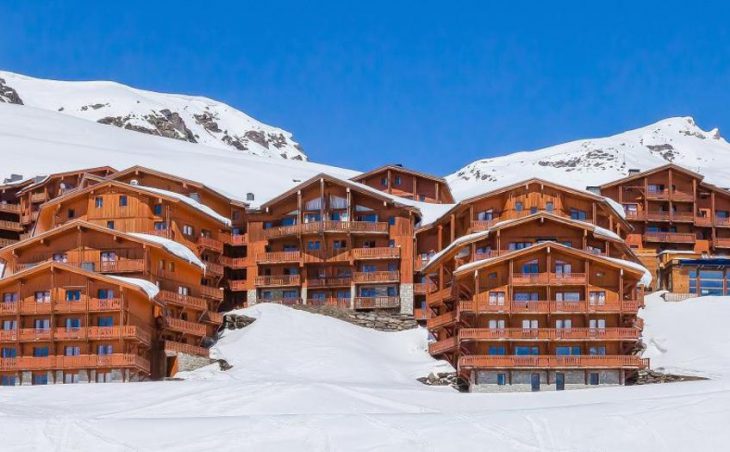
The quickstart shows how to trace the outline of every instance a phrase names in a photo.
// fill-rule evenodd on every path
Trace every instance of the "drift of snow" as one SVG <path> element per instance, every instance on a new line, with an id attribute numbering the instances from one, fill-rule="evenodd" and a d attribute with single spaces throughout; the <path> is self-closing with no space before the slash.
<path id="1" fill-rule="evenodd" d="M 149 234 L 130 232 L 128 234 L 145 240 L 151 242 L 157 243 L 163 246 L 166 250 L 188 262 L 205 270 L 205 265 L 195 254 L 192 250 L 178 242 L 162 237 Z"/>
<path id="2" fill-rule="evenodd" d="M 144 291 L 147 295 L 149 299 L 154 299 L 158 294 L 160 290 L 155 284 L 149 281 L 139 278 L 125 277 L 113 275 L 106 275 L 109 277 L 138 287 Z"/>

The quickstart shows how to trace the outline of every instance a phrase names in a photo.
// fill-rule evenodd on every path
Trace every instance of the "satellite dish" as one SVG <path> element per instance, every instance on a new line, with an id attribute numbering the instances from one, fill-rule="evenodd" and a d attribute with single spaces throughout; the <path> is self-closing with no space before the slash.
<path id="1" fill-rule="evenodd" d="M 139 185 L 139 181 L 137 179 L 133 179 L 130 181 L 130 185 Z"/>

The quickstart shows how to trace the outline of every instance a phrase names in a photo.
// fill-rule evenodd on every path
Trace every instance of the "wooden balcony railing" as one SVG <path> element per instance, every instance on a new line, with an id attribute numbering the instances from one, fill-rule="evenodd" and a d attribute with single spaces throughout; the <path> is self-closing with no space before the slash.
<path id="1" fill-rule="evenodd" d="M 199 346 L 177 342 L 175 341 L 166 340 L 164 343 L 164 350 L 166 354 L 174 355 L 178 353 L 208 357 L 209 355 L 209 350 L 205 348 Z"/>
<path id="2" fill-rule="evenodd" d="M 267 275 L 265 276 L 257 276 L 255 282 L 255 286 L 266 287 L 297 286 L 301 284 L 301 279 L 300 275 Z"/>
<path id="3" fill-rule="evenodd" d="M 98 261 L 98 268 L 100 273 L 118 273 L 139 272 L 143 272 L 145 269 L 145 259 L 116 259 L 118 260 L 104 261 Z"/>
<path id="4" fill-rule="evenodd" d="M 720 227 L 727 228 L 725 227 L 730 227 L 730 218 L 726 218 L 716 217 L 714 221 L 715 226 Z"/>
<path id="5" fill-rule="evenodd" d="M 5 371 L 22 371 L 43 370 L 66 369 L 103 368 L 136 368 L 149 373 L 150 369 L 150 364 L 148 360 L 138 355 L 117 353 L 118 354 L 102 355 L 52 356 L 44 357 L 33 357 L 25 356 L 13 358 L 4 358 L 0 359 L 0 370 Z"/>
<path id="6" fill-rule="evenodd" d="M 492 220 L 472 220 L 471 225 L 471 229 L 470 227 L 471 232 L 477 232 L 484 231 L 490 228 L 500 220 L 494 219 Z"/>
<path id="7" fill-rule="evenodd" d="M 646 213 L 646 219 L 650 221 L 668 221 L 670 220 L 670 216 L 669 212 L 659 211 L 651 211 Z"/>
<path id="8" fill-rule="evenodd" d="M 396 296 L 376 296 L 374 297 L 355 297 L 354 304 L 355 309 L 369 309 L 392 308 L 400 307 L 400 297 Z"/>
<path id="9" fill-rule="evenodd" d="M 457 321 L 458 317 L 457 311 L 450 311 L 445 313 L 431 318 L 427 320 L 427 327 L 430 329 L 435 329 L 444 327 L 453 324 Z"/>
<path id="10" fill-rule="evenodd" d="M 268 303 L 279 304 L 289 306 L 302 304 L 302 299 L 293 297 L 287 297 L 283 298 L 258 298 L 255 303 Z"/>
<path id="11" fill-rule="evenodd" d="M 229 239 L 229 241 L 230 245 L 235 246 L 242 246 L 248 244 L 248 234 L 232 234 Z"/>
<path id="12" fill-rule="evenodd" d="M 680 243 L 692 244 L 696 242 L 696 238 L 695 234 L 691 233 L 662 232 L 646 232 L 644 235 L 644 240 L 648 242 L 657 242 Z"/>
<path id="13" fill-rule="evenodd" d="M 414 283 L 413 288 L 414 294 L 419 295 L 425 295 L 433 291 L 435 291 L 436 287 L 434 283 L 430 282 L 423 282 L 421 283 Z"/>
<path id="14" fill-rule="evenodd" d="M 453 297 L 452 288 L 450 287 L 444 287 L 446 288 L 432 292 L 426 294 L 426 301 L 428 305 L 433 305 L 442 303 L 444 301 L 449 299 Z"/>
<path id="15" fill-rule="evenodd" d="M 675 190 L 671 192 L 670 196 L 673 201 L 687 202 L 691 202 L 694 201 L 695 197 L 692 193 Z"/>
<path id="16" fill-rule="evenodd" d="M 88 310 L 94 312 L 116 311 L 121 310 L 122 306 L 122 301 L 120 298 L 104 299 L 92 298 L 87 300 Z M 55 304 L 58 306 L 64 303 L 60 302 Z M 71 304 L 74 302 L 67 302 L 67 304 Z"/>
<path id="17" fill-rule="evenodd" d="M 636 313 L 642 305 L 638 300 L 617 300 L 600 302 L 582 301 L 555 301 L 543 300 L 521 301 L 490 301 L 480 295 L 471 300 L 460 300 L 457 305 L 457 311 L 461 313 L 472 313 L 476 314 L 491 313 L 517 314 L 522 313 L 597 313 Z"/>
<path id="18" fill-rule="evenodd" d="M 202 297 L 220 301 L 224 298 L 223 290 L 221 288 L 215 287 L 204 286 L 200 286 L 199 289 Z"/>
<path id="19" fill-rule="evenodd" d="M 508 355 L 499 356 L 493 355 L 473 355 L 461 357 L 458 362 L 459 369 L 480 368 L 604 368 L 623 368 L 638 369 L 649 368 L 649 359 L 631 355 L 578 356 L 565 356 L 543 355 L 524 356 Z"/>
<path id="20" fill-rule="evenodd" d="M 281 251 L 277 252 L 268 252 L 257 255 L 256 259 L 257 263 L 262 264 L 268 263 L 272 264 L 281 263 L 287 263 L 298 262 L 302 259 L 302 255 L 300 251 Z"/>
<path id="21" fill-rule="evenodd" d="M 0 220 L 0 230 L 7 230 L 11 231 L 20 232 L 24 230 L 24 228 L 21 224 L 20 222 L 11 221 L 7 220 Z"/>
<path id="22" fill-rule="evenodd" d="M 0 248 L 12 245 L 18 242 L 19 241 L 14 239 L 0 238 Z"/>
<path id="23" fill-rule="evenodd" d="M 220 256 L 219 261 L 223 266 L 234 269 L 243 269 L 251 264 L 251 260 L 247 257 L 238 257 Z"/>
<path id="24" fill-rule="evenodd" d="M 209 237 L 201 236 L 197 240 L 198 246 L 212 250 L 219 253 L 223 252 L 224 245 L 222 241 Z"/>
<path id="25" fill-rule="evenodd" d="M 432 355 L 437 355 L 448 352 L 453 351 L 457 349 L 459 340 L 456 336 L 454 336 L 429 344 L 429 353 Z"/>
<path id="26" fill-rule="evenodd" d="M 264 230 L 264 234 L 265 238 L 269 239 L 291 235 L 320 233 L 327 232 L 360 233 L 388 233 L 388 223 L 382 222 L 335 221 L 327 220 L 325 221 L 318 221 L 301 224 L 274 227 Z"/>
<path id="27" fill-rule="evenodd" d="M 585 273 L 550 273 L 549 278 L 549 284 L 567 284 L 572 285 L 574 284 L 579 285 L 586 284 L 587 280 Z"/>
<path id="28" fill-rule="evenodd" d="M 172 304 L 187 308 L 204 311 L 208 309 L 208 305 L 206 300 L 202 298 L 193 296 L 180 294 L 175 292 L 165 290 L 161 290 L 156 298 L 163 302 Z"/>
<path id="29" fill-rule="evenodd" d="M 313 263 L 336 262 L 346 262 L 350 260 L 350 250 L 332 250 L 328 251 L 322 250 L 308 250 L 303 253 L 303 258 L 305 263 Z"/>
<path id="30" fill-rule="evenodd" d="M 19 214 L 21 210 L 20 205 L 18 204 L 9 203 L 5 202 L 0 202 L 0 212 Z"/>
<path id="31" fill-rule="evenodd" d="M 222 313 L 211 311 L 206 311 L 202 317 L 202 320 L 207 323 L 215 325 L 220 325 L 224 322 L 224 317 Z"/>
<path id="32" fill-rule="evenodd" d="M 245 280 L 228 280 L 228 286 L 231 291 L 237 292 L 246 291 L 247 289 L 246 290 L 247 281 Z"/>
<path id="33" fill-rule="evenodd" d="M 672 212 L 671 217 L 672 220 L 676 222 L 694 222 L 695 218 L 694 213 L 690 212 Z"/>
<path id="34" fill-rule="evenodd" d="M 194 322 L 169 317 L 165 316 L 164 321 L 165 327 L 170 330 L 181 333 L 186 334 L 202 337 L 206 335 L 206 326 L 200 323 Z"/>
<path id="35" fill-rule="evenodd" d="M 641 221 L 646 219 L 646 213 L 642 211 L 626 211 L 625 214 L 627 220 Z"/>
<path id="36" fill-rule="evenodd" d="M 30 196 L 30 201 L 33 203 L 38 203 L 45 202 L 48 198 L 48 194 L 44 192 L 42 193 L 32 193 Z"/>
<path id="37" fill-rule="evenodd" d="M 715 238 L 713 241 L 713 246 L 717 248 L 730 248 L 730 238 Z"/>
<path id="38" fill-rule="evenodd" d="M 111 340 L 116 339 L 137 340 L 145 344 L 149 345 L 151 341 L 151 333 L 148 331 L 136 326 L 112 326 L 110 327 L 91 327 L 69 328 L 56 328 L 53 332 L 53 340 L 62 341 L 89 340 Z"/>
<path id="39" fill-rule="evenodd" d="M 430 311 L 429 309 L 417 308 L 414 309 L 414 313 L 413 315 L 415 320 L 422 321 L 429 320 L 427 319 L 431 318 Z"/>
<path id="40" fill-rule="evenodd" d="M 352 255 L 355 260 L 378 259 L 395 259 L 400 258 L 400 248 L 396 247 L 377 247 L 373 248 L 356 248 L 352 249 Z"/>
<path id="41" fill-rule="evenodd" d="M 216 276 L 222 276 L 224 273 L 224 268 L 221 264 L 213 262 L 205 262 L 206 272 L 206 274 L 210 274 Z"/>
<path id="42" fill-rule="evenodd" d="M 306 304 L 313 306 L 328 306 L 337 307 L 343 309 L 348 309 L 350 304 L 350 298 L 325 297 L 327 298 L 311 298 L 307 299 Z"/>
<path id="43" fill-rule="evenodd" d="M 514 273 L 512 277 L 512 283 L 515 285 L 547 285 L 549 280 L 549 273 Z"/>
<path id="44" fill-rule="evenodd" d="M 326 277 L 324 278 L 319 278 L 307 279 L 307 283 L 308 287 L 341 287 L 350 286 L 353 280 L 352 277 Z"/>
<path id="45" fill-rule="evenodd" d="M 480 328 L 461 328 L 459 332 L 459 341 L 465 341 L 522 340 L 559 340 L 563 341 L 574 340 L 584 341 L 591 340 L 607 341 L 609 340 L 626 341 L 639 340 L 640 330 L 636 328 L 568 328 L 564 329 L 546 328 L 504 328 L 500 329 Z"/>
<path id="46" fill-rule="evenodd" d="M 400 273 L 397 271 L 377 271 L 373 272 L 354 272 L 352 278 L 353 282 L 358 283 L 374 283 L 397 282 L 400 280 Z"/>

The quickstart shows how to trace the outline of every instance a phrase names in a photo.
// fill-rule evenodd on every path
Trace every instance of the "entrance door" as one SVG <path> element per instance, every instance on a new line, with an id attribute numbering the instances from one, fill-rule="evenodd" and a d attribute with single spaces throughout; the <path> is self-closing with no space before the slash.
<path id="1" fill-rule="evenodd" d="M 561 391 L 565 389 L 565 377 L 564 373 L 556 373 L 556 390 Z"/>
<path id="2" fill-rule="evenodd" d="M 534 392 L 540 391 L 540 374 L 538 373 L 532 373 L 531 376 L 531 390 Z"/>

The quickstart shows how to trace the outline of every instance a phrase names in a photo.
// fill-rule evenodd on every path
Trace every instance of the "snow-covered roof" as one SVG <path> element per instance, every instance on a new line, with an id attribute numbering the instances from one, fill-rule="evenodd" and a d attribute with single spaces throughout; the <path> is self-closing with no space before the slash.
<path id="1" fill-rule="evenodd" d="M 155 284 L 149 281 L 139 278 L 125 277 L 113 275 L 104 275 L 110 278 L 115 279 L 128 284 L 137 286 L 145 292 L 148 296 L 150 300 L 154 299 L 156 297 L 160 290 Z"/>
<path id="2" fill-rule="evenodd" d="M 624 208 L 622 204 L 619 203 L 611 198 L 603 196 L 602 197 L 608 204 L 621 218 L 626 219 L 626 213 Z"/>
<path id="3" fill-rule="evenodd" d="M 205 270 L 205 265 L 195 254 L 192 250 L 180 243 L 166 238 L 154 235 L 134 232 L 128 232 L 127 234 L 137 237 L 141 239 L 159 244 L 165 248 L 166 250 L 188 262 L 201 268 L 201 269 Z"/>
<path id="4" fill-rule="evenodd" d="M 456 239 L 446 247 L 442 250 L 432 255 L 424 266 L 424 268 L 427 268 L 446 254 L 455 249 L 463 245 L 465 245 L 473 241 L 488 237 L 490 233 L 490 229 L 473 233 L 462 236 Z"/>
<path id="5" fill-rule="evenodd" d="M 638 263 L 622 259 L 612 257 L 604 256 L 600 256 L 601 258 L 613 261 L 619 264 L 634 268 L 638 271 L 643 272 L 643 276 L 639 282 L 639 284 L 646 287 L 650 286 L 653 279 L 651 272 L 642 265 Z"/>
<path id="6" fill-rule="evenodd" d="M 209 207 L 187 196 L 174 192 L 157 188 L 146 186 L 134 185 L 135 188 L 173 198 L 177 199 L 192 207 L 197 210 L 202 212 L 220 222 L 230 226 L 232 224 L 230 219 L 224 216 L 219 214 Z"/>

